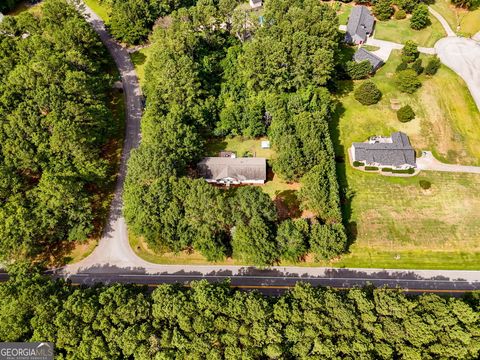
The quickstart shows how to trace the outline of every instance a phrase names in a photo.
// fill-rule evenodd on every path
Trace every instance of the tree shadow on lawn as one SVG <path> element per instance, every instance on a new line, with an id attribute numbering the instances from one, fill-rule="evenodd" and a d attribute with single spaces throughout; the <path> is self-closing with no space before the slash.
<path id="1" fill-rule="evenodd" d="M 300 203 L 297 197 L 297 190 L 284 190 L 276 194 L 274 202 L 277 209 L 278 216 L 280 221 L 282 221 L 290 218 L 291 219 L 299 218 L 302 213 L 300 210 Z"/>
<path id="2" fill-rule="evenodd" d="M 347 244 L 347 251 L 357 238 L 357 223 L 351 220 L 352 211 L 351 207 L 351 203 L 354 196 L 353 190 L 349 188 L 346 172 L 346 166 L 348 166 L 349 162 L 348 156 L 344 147 L 341 142 L 339 124 L 341 116 L 345 113 L 345 109 L 342 103 L 338 101 L 336 107 L 329 124 L 330 132 L 335 151 L 336 168 L 337 178 L 339 185 L 340 198 L 342 215 L 342 220 L 346 229 L 348 239 Z"/>

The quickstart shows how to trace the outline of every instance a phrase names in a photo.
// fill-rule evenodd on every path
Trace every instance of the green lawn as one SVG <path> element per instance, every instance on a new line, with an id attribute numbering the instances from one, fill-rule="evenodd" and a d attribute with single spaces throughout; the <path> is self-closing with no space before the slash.
<path id="1" fill-rule="evenodd" d="M 15 16 L 20 14 L 25 11 L 31 12 L 32 14 L 37 15 L 41 12 L 41 7 L 44 5 L 41 3 L 39 3 L 32 5 L 26 1 L 22 1 L 11 11 L 7 13 L 6 14 L 6 15 Z"/>
<path id="2" fill-rule="evenodd" d="M 408 19 L 399 20 L 391 19 L 387 21 L 377 21 L 375 25 L 374 36 L 375 38 L 399 43 L 404 43 L 408 40 L 414 40 L 419 46 L 428 47 L 432 47 L 441 38 L 446 36 L 443 28 L 439 22 L 434 17 L 430 15 L 431 25 L 424 29 L 420 30 L 414 30 L 410 28 L 410 20 Z"/>
<path id="3" fill-rule="evenodd" d="M 348 147 L 353 141 L 364 141 L 370 136 L 376 134 L 387 134 L 395 130 L 400 130 L 408 134 L 413 146 L 419 149 L 427 149 L 432 151 L 445 162 L 475 165 L 480 165 L 480 115 L 470 94 L 463 80 L 450 70 L 442 66 L 438 73 L 432 77 L 422 76 L 422 87 L 413 95 L 401 93 L 396 89 L 394 81 L 395 68 L 400 62 L 400 51 L 394 51 L 386 65 L 382 67 L 372 79 L 383 93 L 382 99 L 378 104 L 370 106 L 363 106 L 354 99 L 352 93 L 342 97 L 338 113 L 342 120 L 334 131 L 342 133 L 341 140 L 337 145 L 337 152 L 342 153 L 341 147 Z M 395 111 L 391 110 L 391 100 L 399 100 L 401 105 L 411 105 L 417 116 L 413 121 L 406 123 L 401 123 L 397 120 Z M 347 82 L 343 84 L 345 91 L 351 91 L 351 83 Z M 422 56 L 425 65 L 428 57 Z M 356 87 L 361 82 L 356 82 Z"/>
<path id="4" fill-rule="evenodd" d="M 258 157 L 263 157 L 269 159 L 273 158 L 275 152 L 271 149 L 261 149 L 261 141 L 267 140 L 267 138 L 263 137 L 255 139 L 250 139 L 239 136 L 229 137 L 218 139 L 211 140 L 207 146 L 207 156 L 218 156 L 220 151 L 231 151 L 236 153 L 237 157 L 241 157 L 247 155 Z"/>
<path id="5" fill-rule="evenodd" d="M 151 48 L 147 47 L 146 48 L 140 49 L 140 50 L 130 54 L 131 58 L 132 61 L 135 67 L 136 73 L 139 79 L 141 87 L 145 84 L 145 65 L 148 59 L 149 53 L 150 53 L 150 49 Z"/>
<path id="6" fill-rule="evenodd" d="M 341 6 L 339 11 L 337 11 L 337 15 L 339 19 L 339 24 L 342 25 L 346 25 L 348 21 L 348 18 L 353 7 L 353 5 L 351 4 L 335 2 L 341 4 L 340 6 Z"/>
<path id="7" fill-rule="evenodd" d="M 111 9 L 107 6 L 105 4 L 101 3 L 97 0 L 84 0 L 85 4 L 93 10 L 105 23 L 106 24 L 108 24 L 110 20 L 110 13 Z"/>
<path id="8" fill-rule="evenodd" d="M 464 36 L 469 37 L 480 31 L 480 8 L 473 11 L 470 11 L 452 6 L 450 0 L 436 0 L 435 4 L 431 6 L 443 16 L 449 24 L 452 29 L 460 34 Z"/>

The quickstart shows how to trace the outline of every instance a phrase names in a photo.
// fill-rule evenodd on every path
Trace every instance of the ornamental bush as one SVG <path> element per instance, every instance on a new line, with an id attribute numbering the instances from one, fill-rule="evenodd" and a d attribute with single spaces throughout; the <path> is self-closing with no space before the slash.
<path id="1" fill-rule="evenodd" d="M 401 9 L 397 11 L 394 16 L 396 20 L 401 20 L 406 18 L 406 14 L 405 10 Z"/>
<path id="2" fill-rule="evenodd" d="M 378 20 L 384 21 L 390 19 L 394 12 L 394 8 L 392 6 L 391 0 L 377 0 L 373 8 L 373 12 L 375 16 Z"/>
<path id="3" fill-rule="evenodd" d="M 355 99 L 364 105 L 370 105 L 378 103 L 381 98 L 382 94 L 375 84 L 371 81 L 365 81 L 355 90 L 354 95 Z"/>
<path id="4" fill-rule="evenodd" d="M 425 180 L 420 180 L 419 183 L 420 187 L 425 190 L 427 190 L 431 188 L 431 183 L 429 181 Z"/>
<path id="5" fill-rule="evenodd" d="M 419 57 L 412 65 L 412 69 L 419 75 L 424 71 L 424 67 L 422 65 L 422 61 Z"/>
<path id="6" fill-rule="evenodd" d="M 410 68 L 406 70 L 400 71 L 397 75 L 396 83 L 400 91 L 406 93 L 411 94 L 415 92 L 421 85 L 421 83 L 416 72 Z"/>
<path id="7" fill-rule="evenodd" d="M 439 58 L 435 56 L 436 57 L 431 58 L 427 64 L 427 65 L 425 68 L 425 74 L 428 75 L 432 75 L 436 74 L 436 73 L 440 67 L 441 63 Z"/>
<path id="8" fill-rule="evenodd" d="M 412 120 L 415 118 L 415 114 L 413 110 L 410 105 L 406 105 L 402 107 L 397 111 L 397 117 L 399 121 L 404 123 Z"/>
<path id="9" fill-rule="evenodd" d="M 414 41 L 410 40 L 406 41 L 404 46 L 402 50 L 402 61 L 405 62 L 410 63 L 416 60 L 419 56 L 418 46 Z"/>
<path id="10" fill-rule="evenodd" d="M 366 78 L 372 71 L 372 67 L 371 63 L 367 60 L 365 60 L 359 63 L 358 63 L 354 61 L 347 61 L 345 69 L 349 77 L 353 80 L 357 80 Z"/>
<path id="11" fill-rule="evenodd" d="M 413 11 L 412 16 L 410 20 L 410 27 L 415 30 L 419 30 L 424 28 L 430 25 L 431 23 L 430 19 L 429 18 L 429 13 L 427 5 L 426 5 L 422 3 L 418 5 L 417 5 Z"/>
<path id="12" fill-rule="evenodd" d="M 408 69 L 408 63 L 403 61 L 396 67 L 396 71 L 397 73 L 404 70 Z"/>

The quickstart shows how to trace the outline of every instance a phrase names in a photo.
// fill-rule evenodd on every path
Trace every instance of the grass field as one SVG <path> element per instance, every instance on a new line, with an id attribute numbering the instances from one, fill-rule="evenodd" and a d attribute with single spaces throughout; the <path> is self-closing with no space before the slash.
<path id="1" fill-rule="evenodd" d="M 110 20 L 110 13 L 111 9 L 103 4 L 102 4 L 97 0 L 84 0 L 85 4 L 93 10 L 104 22 L 104 23 L 108 25 Z"/>
<path id="2" fill-rule="evenodd" d="M 424 29 L 420 30 L 414 30 L 410 28 L 410 20 L 408 19 L 399 20 L 391 19 L 387 21 L 377 21 L 375 25 L 374 36 L 375 38 L 399 43 L 404 43 L 408 40 L 414 40 L 419 46 L 428 47 L 432 47 L 441 38 L 446 36 L 443 28 L 439 22 L 434 17 L 430 15 L 431 25 Z"/>
<path id="3" fill-rule="evenodd" d="M 400 52 L 394 51 L 385 66 L 381 68 L 372 80 L 377 84 L 383 94 L 382 100 L 377 104 L 372 106 L 363 106 L 354 99 L 351 93 L 341 98 L 341 106 L 338 111 L 338 115 L 341 119 L 338 128 L 333 130 L 342 134 L 336 148 L 339 153 L 343 152 L 342 147 L 348 147 L 353 141 L 364 141 L 370 136 L 376 134 L 387 134 L 395 130 L 401 130 L 408 134 L 414 148 L 430 150 L 443 161 L 471 165 L 480 165 L 480 115 L 470 94 L 463 80 L 447 68 L 442 66 L 438 73 L 432 77 L 422 76 L 422 87 L 413 95 L 401 93 L 396 89 L 394 81 L 394 74 L 396 66 L 400 63 Z M 417 116 L 413 121 L 406 123 L 401 123 L 397 120 L 395 111 L 391 110 L 391 99 L 400 101 L 401 105 L 411 105 Z M 351 83 L 342 84 L 350 91 Z M 422 57 L 425 63 L 428 58 Z"/>
<path id="4" fill-rule="evenodd" d="M 6 14 L 6 15 L 15 16 L 20 14 L 25 11 L 31 12 L 31 13 L 35 15 L 39 15 L 41 13 L 41 9 L 43 5 L 42 3 L 38 3 L 33 5 L 28 3 L 27 1 L 22 1 L 11 11 L 7 13 Z"/>
<path id="5" fill-rule="evenodd" d="M 146 48 L 140 49 L 140 50 L 130 54 L 131 59 L 135 67 L 136 73 L 139 79 L 140 84 L 142 87 L 145 83 L 145 66 L 150 52 L 150 48 Z"/>
<path id="6" fill-rule="evenodd" d="M 339 19 L 339 24 L 342 25 L 346 25 L 348 21 L 348 18 L 353 7 L 353 5 L 352 4 L 340 3 L 341 5 L 339 6 L 341 6 L 339 11 L 337 11 L 337 15 Z"/>
<path id="7" fill-rule="evenodd" d="M 450 0 L 436 0 L 435 4 L 430 5 L 443 16 L 449 24 L 452 29 L 460 34 L 464 36 L 469 37 L 480 31 L 480 9 L 470 11 L 452 6 Z"/>
<path id="8" fill-rule="evenodd" d="M 242 157 L 248 154 L 251 156 L 259 157 L 263 157 L 268 159 L 272 159 L 276 153 L 271 149 L 261 149 L 261 142 L 268 139 L 264 137 L 253 139 L 244 138 L 240 136 L 233 137 L 228 137 L 220 139 L 216 139 L 209 142 L 207 146 L 207 156 L 218 156 L 219 151 L 231 151 L 236 153 L 237 157 Z"/>

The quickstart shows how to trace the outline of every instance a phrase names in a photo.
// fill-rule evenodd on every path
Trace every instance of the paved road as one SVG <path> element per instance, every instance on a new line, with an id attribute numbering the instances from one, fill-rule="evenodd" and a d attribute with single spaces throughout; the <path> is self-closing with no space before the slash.
<path id="1" fill-rule="evenodd" d="M 471 173 L 480 174 L 480 167 L 474 166 L 470 166 L 451 164 L 446 164 L 441 162 L 436 159 L 430 151 L 423 151 L 422 156 L 416 160 L 417 166 L 419 169 L 424 170 L 439 171 L 448 172 Z"/>
<path id="2" fill-rule="evenodd" d="M 433 9 L 429 6 L 428 9 L 431 14 L 440 22 L 446 33 L 448 37 L 456 37 L 456 33 L 452 30 L 448 23 L 443 17 L 442 15 Z"/>
<path id="3" fill-rule="evenodd" d="M 131 150 L 137 147 L 140 141 L 140 124 L 142 112 L 142 101 L 140 88 L 133 64 L 127 51 L 113 40 L 105 29 L 103 21 L 88 7 L 84 5 L 84 15 L 110 52 L 120 73 L 124 89 L 126 108 L 126 131 L 118 178 L 110 211 L 106 226 L 98 245 L 92 254 L 82 261 L 76 264 L 67 267 L 66 272 L 75 272 L 82 267 L 88 267 L 108 263 L 117 265 L 121 264 L 136 265 L 143 263 L 136 256 L 129 246 L 125 221 L 122 215 L 122 195 L 126 171 L 127 163 Z"/>
<path id="4" fill-rule="evenodd" d="M 480 111 L 480 43 L 474 40 L 460 37 L 447 37 L 440 40 L 434 45 L 441 62 L 457 73 L 465 81 L 478 108 Z"/>

